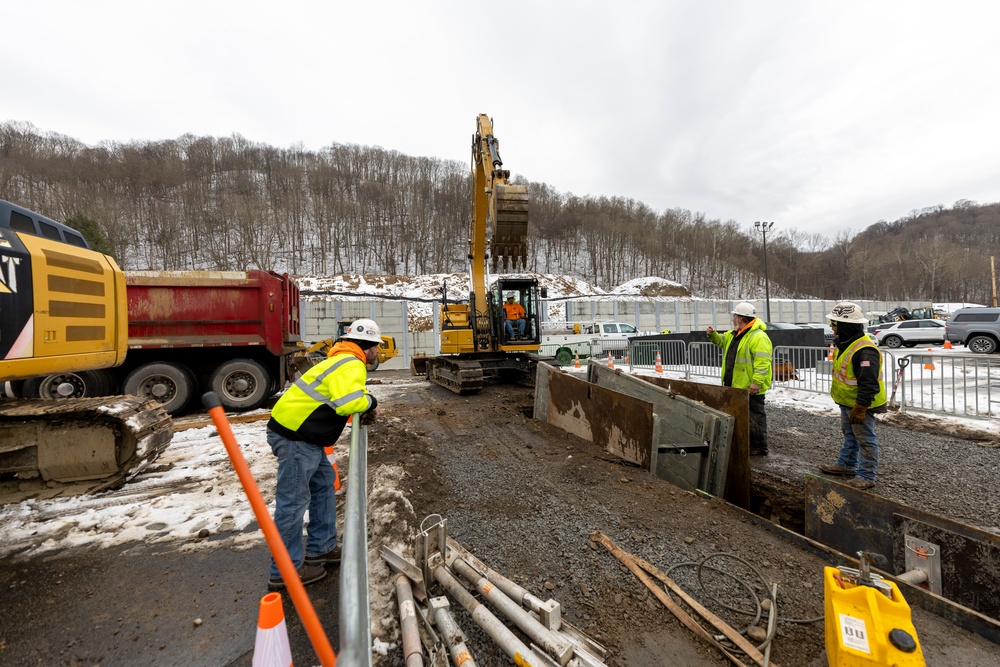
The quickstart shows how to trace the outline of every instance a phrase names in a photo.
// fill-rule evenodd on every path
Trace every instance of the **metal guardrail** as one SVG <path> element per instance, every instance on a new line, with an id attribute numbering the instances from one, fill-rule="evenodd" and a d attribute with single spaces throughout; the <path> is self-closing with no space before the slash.
<path id="1" fill-rule="evenodd" d="M 361 413 L 354 413 L 352 420 L 352 425 L 345 503 L 344 535 L 342 543 L 342 557 L 340 573 L 339 636 L 341 650 L 337 657 L 337 664 L 344 667 L 370 667 L 372 663 L 368 560 L 367 515 L 367 429 L 361 425 Z"/>
<path id="2" fill-rule="evenodd" d="M 893 352 L 881 350 L 883 361 L 881 370 L 888 397 L 904 411 L 911 410 L 974 418 L 994 418 L 1000 415 L 1000 359 L 993 357 L 927 353 L 898 357 Z M 694 377 L 719 377 L 721 362 L 721 349 L 708 342 L 693 342 L 687 345 L 682 341 L 637 341 L 630 345 L 630 358 L 632 367 L 654 369 L 656 352 L 660 352 L 664 371 L 679 372 L 687 379 Z M 774 348 L 772 361 L 773 385 L 824 394 L 829 394 L 832 378 L 831 349 L 826 347 L 780 346 Z M 899 359 L 910 359 L 899 377 Z M 899 378 L 896 395 L 892 398 L 892 388 Z"/>

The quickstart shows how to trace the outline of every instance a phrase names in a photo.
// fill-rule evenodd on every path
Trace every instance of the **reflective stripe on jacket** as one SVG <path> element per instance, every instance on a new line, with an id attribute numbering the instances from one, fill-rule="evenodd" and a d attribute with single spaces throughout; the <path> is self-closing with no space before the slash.
<path id="1" fill-rule="evenodd" d="M 739 342 L 733 367 L 732 387 L 746 389 L 752 384 L 756 384 L 760 387 L 759 394 L 764 394 L 770 386 L 772 378 L 772 343 L 766 332 L 766 326 L 762 320 L 755 318 L 747 332 Z M 714 331 L 709 337 L 710 342 L 723 349 L 722 356 L 721 377 L 725 377 L 727 368 L 726 363 L 728 349 L 738 332 L 733 329 L 723 334 Z"/>
<path id="2" fill-rule="evenodd" d="M 852 408 L 857 403 L 858 391 L 858 383 L 852 360 L 855 353 L 864 348 L 872 348 L 877 352 L 877 348 L 866 335 L 862 335 L 852 343 L 842 352 L 838 351 L 833 361 L 833 371 L 831 387 L 831 396 L 836 404 Z M 879 388 L 869 408 L 876 408 L 883 405 L 887 402 L 885 385 L 881 372 L 877 373 Z"/>
<path id="3" fill-rule="evenodd" d="M 376 401 L 368 392 L 366 386 L 367 370 L 364 362 L 359 359 L 359 355 L 349 350 L 339 352 L 335 351 L 334 355 L 308 369 L 279 399 L 272 410 L 269 428 L 286 436 L 324 446 L 332 445 L 343 430 L 348 416 L 354 413 L 367 411 L 375 405 Z"/>

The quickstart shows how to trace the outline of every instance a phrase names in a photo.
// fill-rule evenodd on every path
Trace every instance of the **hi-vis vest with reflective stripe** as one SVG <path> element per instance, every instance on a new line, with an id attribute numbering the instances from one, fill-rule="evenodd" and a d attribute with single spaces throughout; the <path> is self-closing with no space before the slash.
<path id="1" fill-rule="evenodd" d="M 765 331 L 766 325 L 758 318 L 750 326 L 750 330 L 741 338 L 738 345 L 733 367 L 732 387 L 746 389 L 752 382 L 760 386 L 759 394 L 764 394 L 769 388 L 772 378 L 772 343 Z M 723 349 L 722 359 L 721 377 L 725 377 L 728 348 L 738 332 L 730 330 L 723 334 L 714 331 L 709 337 L 710 342 Z"/>
<path id="2" fill-rule="evenodd" d="M 856 340 L 842 353 L 838 352 L 833 361 L 833 371 L 831 387 L 831 396 L 836 403 L 843 406 L 852 407 L 856 404 L 858 392 L 857 379 L 853 370 L 852 357 L 856 352 L 866 347 L 878 349 L 865 334 Z M 880 372 L 878 380 L 879 388 L 869 408 L 879 407 L 887 402 L 884 381 Z"/>
<path id="3" fill-rule="evenodd" d="M 352 354 L 344 353 L 328 358 L 309 369 L 283 394 L 272 410 L 271 417 L 284 427 L 293 431 L 297 430 L 320 405 L 329 405 L 337 414 L 345 417 L 353 413 L 366 411 L 371 406 L 371 400 L 365 387 L 367 371 L 364 363 Z"/>

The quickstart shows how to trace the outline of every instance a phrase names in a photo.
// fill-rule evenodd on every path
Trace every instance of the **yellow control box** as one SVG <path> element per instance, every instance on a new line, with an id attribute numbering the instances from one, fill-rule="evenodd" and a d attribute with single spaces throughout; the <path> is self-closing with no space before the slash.
<path id="1" fill-rule="evenodd" d="M 839 568 L 824 567 L 825 641 L 828 663 L 832 667 L 848 667 L 887 666 L 904 667 L 925 665 L 917 634 L 912 622 L 910 609 L 899 589 L 894 583 L 876 577 L 882 590 L 872 586 L 860 585 L 852 577 L 844 576 Z"/>

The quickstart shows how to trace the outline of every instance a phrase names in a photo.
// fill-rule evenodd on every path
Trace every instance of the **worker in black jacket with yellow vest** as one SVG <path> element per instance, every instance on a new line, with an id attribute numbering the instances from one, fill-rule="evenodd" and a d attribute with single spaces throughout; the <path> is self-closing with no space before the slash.
<path id="1" fill-rule="evenodd" d="M 820 469 L 823 473 L 852 477 L 844 483 L 859 489 L 869 489 L 875 485 L 879 458 L 879 452 L 873 413 L 885 412 L 887 403 L 885 387 L 881 372 L 882 354 L 866 333 L 867 317 L 857 304 L 850 302 L 839 302 L 827 316 L 836 334 L 837 349 L 832 366 L 831 396 L 840 408 L 843 443 L 836 463 L 820 465 Z"/>
<path id="2" fill-rule="evenodd" d="M 267 441 L 278 460 L 274 521 L 303 584 L 316 582 L 326 576 L 325 565 L 339 562 L 342 554 L 337 542 L 334 471 L 324 452 L 324 447 L 333 445 L 342 433 L 350 416 L 355 413 L 375 414 L 378 402 L 366 389 L 367 365 L 376 359 L 381 336 L 379 326 L 371 319 L 361 319 L 352 323 L 330 352 L 328 358 L 309 369 L 280 397 L 273 409 L 267 427 Z M 274 559 L 271 560 L 268 589 L 275 590 L 285 587 Z M 302 534 L 304 513 L 308 507 L 310 515 L 304 556 Z"/>

